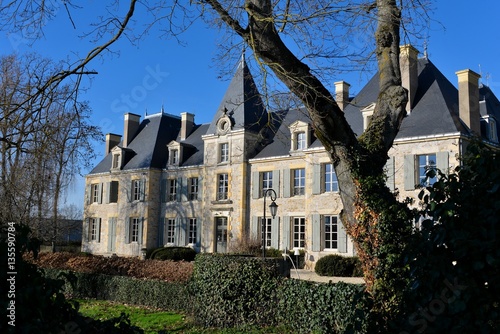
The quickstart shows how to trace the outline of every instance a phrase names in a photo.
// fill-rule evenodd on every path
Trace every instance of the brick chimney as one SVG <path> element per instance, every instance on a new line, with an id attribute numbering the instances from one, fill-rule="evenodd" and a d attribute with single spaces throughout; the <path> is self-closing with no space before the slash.
<path id="1" fill-rule="evenodd" d="M 344 81 L 339 81 L 334 83 L 335 87 L 335 96 L 336 102 L 339 107 L 343 111 L 345 107 L 349 102 L 349 92 L 350 84 Z"/>
<path id="2" fill-rule="evenodd" d="M 105 153 L 105 155 L 109 154 L 112 149 L 120 143 L 121 139 L 121 135 L 114 134 L 110 133 L 109 133 L 107 134 L 106 134 Z"/>
<path id="3" fill-rule="evenodd" d="M 138 115 L 131 113 L 127 113 L 124 117 L 124 130 L 123 143 L 123 147 L 127 147 L 135 136 L 139 127 L 140 121 L 140 115 Z"/>
<path id="4" fill-rule="evenodd" d="M 190 134 L 194 126 L 194 114 L 193 114 L 185 112 L 181 113 L 181 127 L 180 140 L 185 140 Z"/>
<path id="5" fill-rule="evenodd" d="M 407 44 L 400 47 L 400 66 L 402 85 L 408 92 L 408 101 L 406 107 L 407 113 L 410 113 L 414 106 L 415 95 L 418 88 L 418 50 L 411 45 Z"/>
<path id="6" fill-rule="evenodd" d="M 480 75 L 469 69 L 456 72 L 458 78 L 459 112 L 460 119 L 467 125 L 474 134 L 480 135 L 480 120 L 479 97 L 479 81 Z"/>

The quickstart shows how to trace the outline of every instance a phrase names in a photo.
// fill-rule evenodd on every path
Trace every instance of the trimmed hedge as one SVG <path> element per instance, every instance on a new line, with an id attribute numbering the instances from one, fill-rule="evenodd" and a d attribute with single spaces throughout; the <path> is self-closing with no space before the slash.
<path id="1" fill-rule="evenodd" d="M 358 257 L 346 257 L 335 254 L 331 254 L 323 257 L 318 260 L 315 266 L 315 271 L 318 275 L 323 276 L 353 277 L 364 276 L 361 267 L 361 263 Z"/>
<path id="2" fill-rule="evenodd" d="M 194 261 L 195 257 L 197 253 L 194 249 L 187 247 L 161 247 L 152 251 L 148 258 L 156 260 L 162 260 L 183 261 L 190 262 Z"/>
<path id="3" fill-rule="evenodd" d="M 167 282 L 156 280 L 148 280 L 140 279 L 124 276 L 113 276 L 101 274 L 95 274 L 53 269 L 43 269 L 44 276 L 48 278 L 60 278 L 61 275 L 66 278 L 66 283 L 63 288 L 63 292 L 73 298 L 85 298 L 115 301 L 129 304 L 140 305 L 157 308 L 165 310 L 184 312 L 189 311 L 192 304 L 191 298 L 187 292 L 186 283 L 179 283 Z"/>

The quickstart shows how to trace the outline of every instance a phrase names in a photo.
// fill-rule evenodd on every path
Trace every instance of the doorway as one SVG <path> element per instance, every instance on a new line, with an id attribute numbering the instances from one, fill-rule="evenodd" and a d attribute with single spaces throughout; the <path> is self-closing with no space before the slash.
<path id="1" fill-rule="evenodd" d="M 215 222 L 216 229 L 215 233 L 216 241 L 216 247 L 215 252 L 218 253 L 226 253 L 227 251 L 227 231 L 228 227 L 227 225 L 228 221 L 227 217 L 216 217 Z"/>

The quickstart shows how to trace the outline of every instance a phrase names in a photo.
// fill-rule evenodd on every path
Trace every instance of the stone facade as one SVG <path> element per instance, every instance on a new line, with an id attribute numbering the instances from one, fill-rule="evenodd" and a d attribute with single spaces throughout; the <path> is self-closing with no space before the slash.
<path id="1" fill-rule="evenodd" d="M 283 250 L 300 249 L 306 252 L 307 265 L 312 269 L 317 259 L 329 254 L 355 255 L 354 245 L 346 235 L 339 217 L 342 207 L 335 172 L 324 148 L 315 137 L 309 119 L 303 109 L 272 112 L 270 123 L 246 65 L 243 59 L 211 124 L 195 125 L 193 115 L 185 113 L 179 117 L 163 113 L 147 116 L 140 123 L 137 115 L 125 116 L 125 138 L 111 134 L 107 136 L 106 156 L 86 178 L 86 199 L 82 250 L 96 254 L 116 254 L 122 256 L 141 256 L 145 250 L 163 246 L 189 246 L 200 252 L 227 252 L 237 248 L 244 239 L 262 243 L 262 223 L 265 209 L 266 247 Z M 456 167 L 465 143 L 474 134 L 458 117 L 468 111 L 458 111 L 458 92 L 427 58 L 416 59 L 417 52 L 413 50 L 401 54 L 407 58 L 402 65 L 416 68 L 401 70 L 408 75 L 419 77 L 405 80 L 411 85 L 412 101 L 387 163 L 387 186 L 402 198 L 418 196 L 416 185 L 427 181 L 421 178 L 423 171 L 429 167 L 447 171 Z M 378 79 L 376 75 L 355 98 L 349 98 L 349 84 L 341 82 L 339 94 L 347 120 L 356 133 L 361 134 L 373 111 L 378 89 Z M 479 108 L 481 121 L 496 122 L 500 110 L 484 110 Z M 277 216 L 272 217 L 268 207 L 272 200 L 267 189 L 273 189 L 276 194 Z M 478 94 L 484 97 L 498 102 L 494 94 Z M 484 137 L 492 145 L 499 145 L 489 137 Z M 477 99 L 477 91 L 470 94 Z"/>

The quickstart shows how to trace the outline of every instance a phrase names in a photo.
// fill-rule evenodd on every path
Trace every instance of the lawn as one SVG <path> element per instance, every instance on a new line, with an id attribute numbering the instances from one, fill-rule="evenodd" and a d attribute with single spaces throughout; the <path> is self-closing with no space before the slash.
<path id="1" fill-rule="evenodd" d="M 251 329 L 253 328 L 237 329 L 227 329 L 203 328 L 194 326 L 188 318 L 181 314 L 161 311 L 148 308 L 105 301 L 93 300 L 78 300 L 80 307 L 79 311 L 82 315 L 97 319 L 104 320 L 119 316 L 122 312 L 128 315 L 132 325 L 136 326 L 144 330 L 146 334 L 167 333 L 190 334 L 213 334 L 217 333 L 226 334 L 281 334 L 290 333 L 289 329 L 281 328 Z"/>

